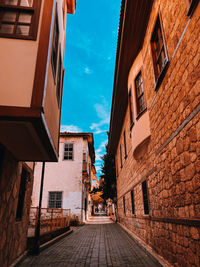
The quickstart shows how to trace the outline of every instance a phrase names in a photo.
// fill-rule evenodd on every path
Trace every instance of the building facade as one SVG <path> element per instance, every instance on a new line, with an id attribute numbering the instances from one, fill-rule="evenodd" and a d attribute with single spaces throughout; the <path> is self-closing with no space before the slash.
<path id="1" fill-rule="evenodd" d="M 0 266 L 10 266 L 26 249 L 27 236 L 33 179 L 34 161 L 57 161 L 58 157 L 58 146 L 62 93 L 64 46 L 66 18 L 66 13 L 74 13 L 75 7 L 75 0 L 1 0 L 0 5 L 0 115 L 0 233 L 1 238 L 0 245 Z"/>
<path id="2" fill-rule="evenodd" d="M 42 202 L 42 208 L 54 208 L 71 209 L 71 217 L 78 216 L 79 220 L 81 223 L 85 221 L 91 212 L 89 203 L 90 201 L 89 192 L 91 188 L 93 176 L 94 176 L 96 171 L 94 166 L 95 158 L 93 134 L 91 133 L 60 133 L 59 152 L 59 159 L 57 163 L 46 163 L 45 168 L 44 182 Z M 34 174 L 34 182 L 32 198 L 32 206 L 37 208 L 39 201 L 40 183 L 41 179 L 42 163 L 36 163 Z"/>
<path id="3" fill-rule="evenodd" d="M 200 143 L 200 45 L 200 8 L 199 1 L 179 0 L 172 1 L 168 0 L 138 1 L 126 0 L 122 1 L 116 61 L 114 85 L 109 137 L 109 152 L 115 155 L 116 162 L 118 207 L 118 217 L 120 224 L 130 231 L 140 242 L 151 249 L 173 266 L 200 266 Z"/>

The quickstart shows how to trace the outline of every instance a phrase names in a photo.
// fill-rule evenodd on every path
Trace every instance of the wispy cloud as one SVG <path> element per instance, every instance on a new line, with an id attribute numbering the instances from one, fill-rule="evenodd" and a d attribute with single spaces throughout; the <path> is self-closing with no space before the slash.
<path id="1" fill-rule="evenodd" d="M 108 103 L 104 100 L 104 103 L 102 104 L 96 103 L 94 106 L 95 109 L 98 117 L 99 117 L 100 121 L 97 123 L 92 123 L 92 126 L 91 124 L 90 129 L 96 131 L 93 133 L 97 134 L 102 133 L 107 131 L 106 129 L 102 129 L 101 127 L 106 125 L 107 127 L 109 124 L 110 117 L 108 112 L 107 111 L 108 107 Z"/>
<path id="2" fill-rule="evenodd" d="M 112 32 L 113 36 L 116 36 L 117 33 L 114 29 Z"/>
<path id="3" fill-rule="evenodd" d="M 72 125 L 61 125 L 60 131 L 63 132 L 82 132 L 82 128 L 81 130 L 78 126 Z"/>
<path id="4" fill-rule="evenodd" d="M 98 148 L 98 150 L 97 148 L 95 152 L 96 156 L 96 161 L 97 161 L 101 161 L 99 163 L 97 162 L 97 166 L 98 164 L 101 164 L 102 160 L 102 158 L 100 158 L 104 155 L 105 149 L 105 145 L 107 144 L 107 140 L 106 140 L 102 142 L 101 143 Z"/>
<path id="5" fill-rule="evenodd" d="M 93 71 L 89 68 L 87 67 L 84 68 L 84 73 L 87 74 L 92 74 Z"/>
<path id="6" fill-rule="evenodd" d="M 101 166 L 96 166 L 96 171 L 101 171 Z"/>
<path id="7" fill-rule="evenodd" d="M 97 130 L 96 129 L 95 134 L 97 134 L 104 133 L 108 131 L 106 130 L 99 130 L 101 129 Z"/>
<path id="8" fill-rule="evenodd" d="M 96 153 L 98 153 L 102 152 L 102 151 L 105 147 L 106 143 L 107 145 L 107 140 L 106 140 L 102 142 L 101 143 L 99 147 L 96 151 Z"/>

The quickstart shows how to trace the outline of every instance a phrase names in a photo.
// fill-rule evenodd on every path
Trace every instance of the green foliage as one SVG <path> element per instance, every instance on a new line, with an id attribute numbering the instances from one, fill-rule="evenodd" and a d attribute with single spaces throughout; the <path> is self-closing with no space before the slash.
<path id="1" fill-rule="evenodd" d="M 116 178 L 115 165 L 115 161 L 114 156 L 108 153 L 108 145 L 106 145 L 106 154 L 102 157 L 103 163 L 101 170 L 102 174 L 101 177 L 102 181 L 103 193 L 102 197 L 105 200 L 109 198 L 111 198 L 114 202 L 116 199 Z"/>

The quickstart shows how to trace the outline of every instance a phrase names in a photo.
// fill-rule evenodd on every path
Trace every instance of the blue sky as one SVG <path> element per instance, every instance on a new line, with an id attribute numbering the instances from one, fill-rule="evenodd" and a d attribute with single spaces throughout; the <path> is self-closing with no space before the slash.
<path id="1" fill-rule="evenodd" d="M 114 73 L 116 51 L 118 30 L 120 9 L 121 0 L 77 0 L 77 6 L 75 15 L 68 15 L 67 20 L 66 43 L 64 64 L 65 72 L 61 124 L 61 131 L 68 131 L 75 132 L 79 131 L 84 132 L 94 132 L 96 160 L 95 164 L 98 177 L 100 173 L 100 167 L 102 163 L 101 157 L 105 152 L 105 145 L 107 142 L 107 131 L 109 130 L 110 110 L 112 96 Z"/>

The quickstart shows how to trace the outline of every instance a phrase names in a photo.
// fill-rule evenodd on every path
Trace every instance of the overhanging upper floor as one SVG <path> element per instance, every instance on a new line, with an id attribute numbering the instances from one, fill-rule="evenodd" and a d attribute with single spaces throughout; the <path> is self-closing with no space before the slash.
<path id="1" fill-rule="evenodd" d="M 125 114 L 127 109 L 128 103 L 128 91 L 127 89 L 129 72 L 134 60 L 137 56 L 142 47 L 143 42 L 146 31 L 148 21 L 152 6 L 153 0 L 122 0 L 121 6 L 121 10 L 119 28 L 117 50 L 115 68 L 114 82 L 113 91 L 111 113 L 109 136 L 109 153 L 115 154 L 120 136 Z"/>

